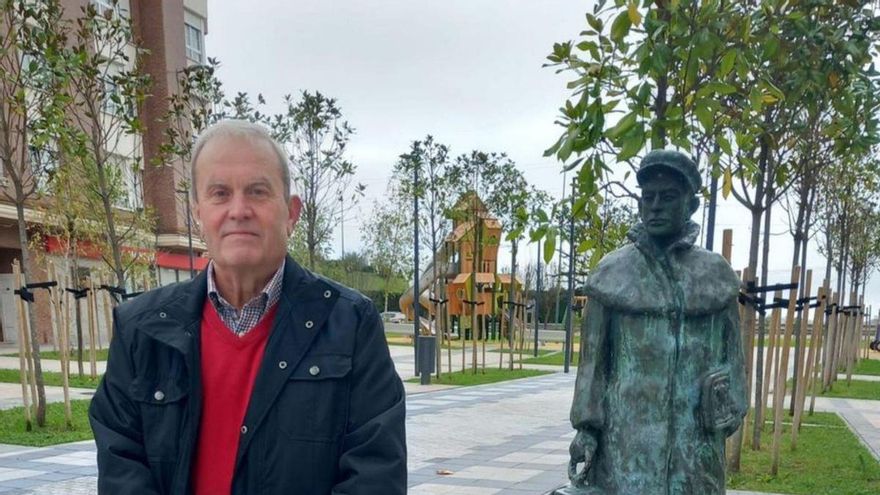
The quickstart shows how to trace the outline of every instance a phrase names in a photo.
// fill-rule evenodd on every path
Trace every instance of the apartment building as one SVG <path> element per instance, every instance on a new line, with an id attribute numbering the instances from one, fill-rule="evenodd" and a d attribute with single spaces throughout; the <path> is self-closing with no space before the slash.
<path id="1" fill-rule="evenodd" d="M 152 78 L 149 95 L 138 111 L 145 128 L 142 135 L 121 137 L 118 146 L 124 147 L 123 154 L 139 157 L 139 167 L 121 167 L 127 194 L 116 206 L 122 210 L 150 207 L 157 217 L 156 232 L 143 233 L 155 239 L 157 249 L 153 281 L 163 285 L 187 279 L 190 275 L 190 241 L 186 193 L 179 191 L 179 184 L 188 176 L 188 164 L 176 163 L 165 166 L 154 165 L 164 136 L 162 118 L 166 111 L 168 98 L 175 90 L 181 70 L 192 65 L 206 63 L 205 38 L 208 31 L 207 0 L 61 0 L 67 17 L 76 16 L 87 3 L 110 15 L 128 16 L 132 20 L 133 36 L 147 52 L 144 69 Z M 21 256 L 15 205 L 0 197 L 0 342 L 16 342 L 18 319 L 16 308 L 18 297 L 13 292 L 12 262 Z M 37 324 L 43 341 L 50 340 L 53 324 L 46 291 L 36 291 Z M 82 272 L 101 268 L 104 264 L 96 254 L 86 252 L 78 259 Z M 193 234 L 194 270 L 204 269 L 208 261 L 203 256 L 205 245 Z M 60 250 L 60 240 L 50 237 L 34 248 L 52 256 Z M 43 220 L 32 207 L 25 210 L 31 228 Z M 47 276 L 40 266 L 36 266 L 35 281 L 47 280 Z M 39 154 L 32 154 L 31 160 L 43 159 Z"/>

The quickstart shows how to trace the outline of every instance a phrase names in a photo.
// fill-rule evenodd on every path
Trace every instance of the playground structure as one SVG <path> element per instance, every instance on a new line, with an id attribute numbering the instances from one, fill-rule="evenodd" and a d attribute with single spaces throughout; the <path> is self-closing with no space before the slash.
<path id="1" fill-rule="evenodd" d="M 440 328 L 445 341 L 455 333 L 459 337 L 482 339 L 507 336 L 511 329 L 515 335 L 524 330 L 523 284 L 519 278 L 508 274 L 499 274 L 497 270 L 498 250 L 503 231 L 501 223 L 490 215 L 486 206 L 475 193 L 470 192 L 463 195 L 456 204 L 451 215 L 452 229 L 419 278 L 418 291 L 411 285 L 399 300 L 401 310 L 411 321 L 414 316 L 413 302 L 417 299 L 420 306 L 420 328 L 422 334 L 433 334 Z M 515 307 L 513 325 L 509 322 L 508 309 L 510 301 Z M 508 300 L 512 283 L 514 291 L 513 301 Z"/>

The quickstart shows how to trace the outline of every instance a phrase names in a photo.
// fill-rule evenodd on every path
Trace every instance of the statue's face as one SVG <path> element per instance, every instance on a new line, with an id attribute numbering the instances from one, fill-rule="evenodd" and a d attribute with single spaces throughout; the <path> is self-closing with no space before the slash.
<path id="1" fill-rule="evenodd" d="M 642 194 L 639 201 L 639 210 L 641 219 L 648 234 L 653 237 L 663 239 L 677 235 L 681 232 L 694 211 L 693 198 L 688 188 L 682 183 L 680 179 L 667 172 L 657 172 L 646 178 L 641 186 Z"/>

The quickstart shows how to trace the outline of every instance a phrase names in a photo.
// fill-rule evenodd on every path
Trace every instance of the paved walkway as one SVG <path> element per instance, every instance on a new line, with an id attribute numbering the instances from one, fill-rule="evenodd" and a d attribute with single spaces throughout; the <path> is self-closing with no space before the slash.
<path id="1" fill-rule="evenodd" d="M 429 387 L 407 384 L 407 428 L 409 455 L 409 493 L 413 495 L 536 495 L 541 495 L 565 483 L 569 443 L 573 435 L 568 418 L 574 383 L 574 374 L 556 373 L 544 376 L 470 388 Z M 96 493 L 95 443 L 87 441 L 46 448 L 30 448 L 0 445 L 0 494 L 35 495 L 83 495 Z M 839 412 L 866 445 L 880 460 L 880 409 L 877 402 L 842 399 L 818 398 L 816 410 Z M 413 357 L 411 348 L 392 346 L 391 351 L 399 373 L 405 378 L 412 377 Z M 0 406 L 3 397 L 21 390 L 14 385 L 7 390 L 0 385 Z M 750 492 L 729 491 L 731 495 L 749 495 Z M 460 356 L 453 355 L 453 363 L 460 363 Z"/>

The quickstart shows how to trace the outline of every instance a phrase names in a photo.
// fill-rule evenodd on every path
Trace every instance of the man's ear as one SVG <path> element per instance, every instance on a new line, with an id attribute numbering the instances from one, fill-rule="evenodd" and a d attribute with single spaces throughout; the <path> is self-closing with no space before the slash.
<path id="1" fill-rule="evenodd" d="M 191 208 L 188 214 L 190 214 L 195 226 L 200 229 L 201 223 L 199 205 L 198 201 L 194 200 L 191 204 Z"/>
<path id="2" fill-rule="evenodd" d="M 289 215 L 287 223 L 287 235 L 290 236 L 293 232 L 295 226 L 299 221 L 302 208 L 302 202 L 301 198 L 297 195 L 292 195 L 290 200 L 289 207 Z"/>
<path id="3" fill-rule="evenodd" d="M 698 209 L 700 205 L 700 200 L 698 196 L 692 196 L 690 201 L 689 208 L 690 215 L 693 215 Z"/>

